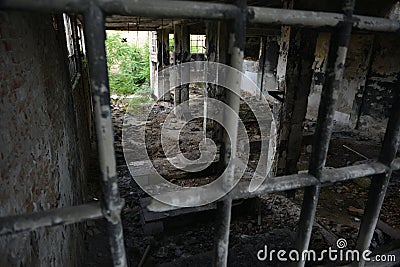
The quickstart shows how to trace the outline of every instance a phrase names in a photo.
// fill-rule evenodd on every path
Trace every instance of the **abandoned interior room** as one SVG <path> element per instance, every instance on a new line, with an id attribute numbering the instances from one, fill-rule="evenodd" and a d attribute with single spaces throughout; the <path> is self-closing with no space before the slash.
<path id="1" fill-rule="evenodd" d="M 164 266 L 400 266 L 400 158 L 397 153 L 400 139 L 400 2 L 393 0 L 345 0 L 339 1 L 317 0 L 89 0 L 0 0 L 0 266 Z M 132 33 L 137 37 L 134 42 L 124 35 Z"/>

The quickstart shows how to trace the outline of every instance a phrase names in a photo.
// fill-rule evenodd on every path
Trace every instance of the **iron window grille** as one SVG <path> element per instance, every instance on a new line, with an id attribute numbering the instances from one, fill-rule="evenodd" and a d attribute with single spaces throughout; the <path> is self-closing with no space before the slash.
<path id="1" fill-rule="evenodd" d="M 43 0 L 39 1 L 21 0 L 2 0 L 0 4 L 1 9 L 74 13 L 84 15 L 84 29 L 91 79 L 94 112 L 104 193 L 102 202 L 97 202 L 27 214 L 0 218 L 0 235 L 6 235 L 29 231 L 42 227 L 70 224 L 92 219 L 107 218 L 110 244 L 114 266 L 127 266 L 120 214 L 123 201 L 119 195 L 115 161 L 107 69 L 105 53 L 105 33 L 104 14 L 112 14 L 170 18 L 185 18 L 231 20 L 235 26 L 232 33 L 242 41 L 231 43 L 232 47 L 237 47 L 231 55 L 232 66 L 240 70 L 243 58 L 241 52 L 244 48 L 244 36 L 246 28 L 246 20 L 252 23 L 282 25 L 294 25 L 304 27 L 332 27 L 333 34 L 327 67 L 327 76 L 321 96 L 315 138 L 308 172 L 285 176 L 271 178 L 254 192 L 248 192 L 248 186 L 239 185 L 218 203 L 219 216 L 217 248 L 213 264 L 226 267 L 227 261 L 229 228 L 232 200 L 293 189 L 305 188 L 304 196 L 296 241 L 296 249 L 300 251 L 308 248 L 321 185 L 372 175 L 372 181 L 356 248 L 361 252 L 369 247 L 392 171 L 400 169 L 400 158 L 395 158 L 399 142 L 400 120 L 400 101 L 398 97 L 392 109 L 378 161 L 360 165 L 327 170 L 323 168 L 326 157 L 333 126 L 333 115 L 336 98 L 334 93 L 338 88 L 343 75 L 343 68 L 352 28 L 368 31 L 397 33 L 400 29 L 400 22 L 388 19 L 353 15 L 355 0 L 346 0 L 342 14 L 246 6 L 246 1 L 236 0 L 234 4 L 224 4 L 207 2 L 151 0 L 136 1 L 122 0 L 117 1 L 107 0 L 88 1 L 84 0 Z M 228 103 L 234 110 L 238 110 L 238 100 L 234 99 Z M 298 266 L 304 266 L 305 262 L 300 260 Z"/>

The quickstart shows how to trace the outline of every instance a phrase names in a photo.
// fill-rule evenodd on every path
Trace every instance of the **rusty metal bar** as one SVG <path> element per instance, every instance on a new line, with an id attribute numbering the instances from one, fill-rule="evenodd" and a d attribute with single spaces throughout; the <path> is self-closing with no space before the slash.
<path id="1" fill-rule="evenodd" d="M 116 162 L 114 148 L 114 137 L 111 114 L 109 85 L 105 49 L 105 30 L 104 17 L 103 13 L 99 7 L 92 5 L 84 14 L 85 37 L 88 56 L 93 103 L 99 160 L 102 177 L 103 201 L 103 208 L 108 226 L 110 246 L 114 266 L 123 267 L 127 266 L 125 252 L 122 226 L 120 214 L 123 203 L 120 197 L 117 181 Z"/>
<path id="2" fill-rule="evenodd" d="M 396 164 L 394 160 L 398 149 L 400 138 L 400 98 L 399 93 L 397 93 L 395 102 L 393 105 L 391 114 L 388 123 L 383 143 L 380 154 L 379 161 L 389 168 L 387 172 L 377 175 L 372 178 L 367 202 L 365 208 L 365 212 L 362 220 L 356 247 L 357 250 L 361 252 L 366 250 L 369 248 L 379 216 L 388 186 L 392 171 L 391 167 Z M 364 260 L 363 259 L 356 265 L 363 266 L 364 264 Z"/>
<path id="3" fill-rule="evenodd" d="M 217 215 L 216 237 L 214 251 L 214 257 L 213 266 L 227 266 L 230 228 L 232 199 L 228 198 L 217 204 Z M 246 10 L 247 0 L 235 0 L 235 4 L 239 8 L 240 14 L 234 19 L 229 27 L 229 35 L 230 59 L 229 65 L 241 71 L 243 67 L 244 51 L 245 47 L 246 25 Z M 233 185 L 235 164 L 228 165 L 227 163 L 236 161 L 238 123 L 238 116 L 232 116 L 229 112 L 224 115 L 224 124 L 227 128 L 227 132 L 223 136 L 223 144 L 221 149 L 222 153 L 222 167 L 230 168 L 226 172 L 224 183 L 227 188 Z M 237 75 L 228 78 L 237 88 L 235 93 L 230 90 L 225 90 L 225 101 L 236 114 L 234 115 L 239 115 L 240 97 L 239 93 L 241 81 L 241 77 Z"/>
<path id="4" fill-rule="evenodd" d="M 352 19 L 355 4 L 355 0 L 345 0 L 343 9 L 344 13 L 344 22 L 338 25 L 332 36 L 329 50 L 327 67 L 326 78 L 321 96 L 321 101 L 319 107 L 317 122 L 311 156 L 310 155 L 309 173 L 321 180 L 323 168 L 325 164 L 327 154 L 330 140 L 333 128 L 333 118 L 335 110 L 335 105 L 338 97 L 337 93 L 339 89 L 343 75 L 348 46 L 350 41 L 352 28 L 353 24 Z M 320 185 L 307 187 L 304 190 L 304 194 L 296 240 L 295 247 L 300 253 L 308 249 L 318 201 Z M 298 262 L 298 266 L 304 266 L 306 260 L 302 259 Z"/>
<path id="5" fill-rule="evenodd" d="M 238 8 L 234 5 L 230 4 L 225 4 L 195 1 L 158 0 L 144 0 L 140 1 L 120 0 L 98 0 L 98 3 L 105 12 L 110 14 L 131 15 L 154 17 L 173 18 L 189 18 L 212 19 L 234 19 L 239 12 Z"/>
<path id="6" fill-rule="evenodd" d="M 208 3 L 197 1 L 156 0 L 141 0 L 137 1 L 123 0 L 99 0 L 95 1 L 83 0 L 38 0 L 34 1 L 28 0 L 2 0 L 0 3 L 0 9 L 5 8 L 10 9 L 43 11 L 56 12 L 68 12 L 72 13 L 76 12 L 81 13 L 85 12 L 89 7 L 89 3 L 92 2 L 101 8 L 104 12 L 108 14 L 140 16 L 171 18 L 188 18 L 211 19 L 233 19 L 239 12 L 237 7 L 230 4 Z"/>
<path id="7" fill-rule="evenodd" d="M 392 169 L 400 169 L 400 160 L 393 161 L 399 143 L 400 121 L 400 102 L 396 105 L 389 121 L 379 163 L 372 163 L 332 170 L 323 170 L 332 129 L 334 106 L 337 98 L 336 94 L 341 80 L 352 27 L 363 30 L 395 32 L 400 29 L 400 22 L 393 20 L 361 16 L 353 16 L 354 0 L 346 0 L 345 14 L 265 8 L 257 7 L 246 7 L 246 0 L 236 0 L 236 5 L 198 2 L 192 1 L 174 1 L 154 0 L 138 1 L 120 0 L 116 1 L 106 0 L 89 1 L 81 0 L 41 0 L 37 1 L 17 0 L 3 0 L 0 4 L 0 8 L 43 11 L 84 13 L 85 31 L 93 92 L 93 99 L 100 164 L 102 173 L 104 199 L 101 208 L 99 203 L 95 203 L 29 214 L 0 218 L 0 235 L 9 234 L 33 230 L 39 227 L 70 224 L 84 220 L 103 217 L 107 219 L 110 236 L 111 253 L 113 258 L 114 266 L 126 266 L 126 262 L 120 213 L 123 202 L 120 198 L 118 188 L 115 161 L 107 69 L 104 44 L 105 34 L 104 17 L 103 12 L 110 14 L 133 15 L 155 17 L 169 17 L 215 19 L 232 19 L 235 23 L 230 37 L 231 57 L 231 65 L 240 70 L 242 68 L 247 16 L 252 23 L 284 25 L 294 25 L 308 27 L 338 27 L 332 40 L 328 61 L 327 77 L 322 95 L 316 132 L 316 141 L 310 161 L 309 173 L 271 178 L 256 191 L 251 193 L 241 183 L 218 204 L 220 212 L 219 228 L 217 236 L 215 266 L 226 266 L 227 262 L 232 199 L 305 187 L 305 192 L 296 246 L 298 250 L 307 249 L 314 220 L 320 185 L 370 175 L 376 175 L 373 179 L 357 246 L 359 250 L 367 249 L 373 234 L 389 181 Z M 239 108 L 239 97 L 229 92 L 226 101 L 236 112 Z M 236 143 L 237 135 L 229 140 L 232 145 Z M 230 127 L 237 127 L 237 121 L 230 121 Z M 233 173 L 233 167 L 227 178 L 228 184 Z M 235 150 L 230 154 L 234 158 Z M 303 267 L 304 262 L 298 264 Z"/>
<path id="8" fill-rule="evenodd" d="M 382 163 L 378 162 L 371 162 L 369 163 L 334 169 L 323 169 L 320 180 L 307 173 L 303 173 L 292 175 L 270 178 L 255 191 L 251 192 L 248 191 L 249 183 L 245 182 L 240 183 L 225 197 L 231 199 L 243 199 L 265 194 L 278 192 L 310 186 L 329 184 L 342 181 L 379 174 L 383 174 L 389 172 L 389 167 Z M 70 224 L 92 219 L 96 219 L 104 217 L 99 201 L 88 204 L 26 214 L 11 216 L 0 218 L 0 235 L 12 234 L 29 231 L 42 227 L 49 227 Z M 152 211 L 169 210 L 179 208 L 175 207 L 166 208 L 159 203 L 153 201 L 151 205 Z M 400 170 L 400 157 L 391 162 L 391 171 Z"/>
<path id="9" fill-rule="evenodd" d="M 0 236 L 4 235 L 20 233 L 21 232 L 32 231 L 40 227 L 66 225 L 83 221 L 88 220 L 102 218 L 103 214 L 100 202 L 94 202 L 88 204 L 77 206 L 73 206 L 37 212 L 0 218 Z"/>
<path id="10" fill-rule="evenodd" d="M 234 5 L 195 1 L 157 0 L 141 0 L 137 1 L 123 0 L 98 0 L 93 2 L 97 4 L 105 13 L 110 14 L 153 17 L 176 18 L 224 19 L 233 19 L 240 14 L 239 8 Z M 307 27 L 335 27 L 345 21 L 344 20 L 343 14 L 336 13 L 293 10 L 275 8 L 259 7 L 247 7 L 249 22 L 253 23 L 283 25 L 293 25 Z M 0 2 L 0 9 L 8 9 L 29 10 L 59 12 L 82 13 L 89 7 L 89 0 L 40 0 L 36 1 L 26 0 L 4 0 Z M 362 30 L 384 32 L 396 32 L 400 30 L 400 21 L 376 17 L 362 16 L 355 15 L 353 18 L 353 27 Z"/>
<path id="11" fill-rule="evenodd" d="M 353 27 L 357 29 L 369 31 L 384 32 L 390 32 L 397 33 L 400 29 L 400 22 L 397 20 L 385 19 L 387 18 L 373 17 L 356 15 L 352 17 L 354 22 Z"/>
<path id="12" fill-rule="evenodd" d="M 321 173 L 320 179 L 316 179 L 313 175 L 304 172 L 297 174 L 268 178 L 265 181 L 256 191 L 249 192 L 249 182 L 239 182 L 238 185 L 223 199 L 244 199 L 266 194 L 279 192 L 313 186 L 317 186 L 328 185 L 336 182 L 345 181 L 357 178 L 370 176 L 387 172 L 388 168 L 385 164 L 377 162 L 368 163 L 340 168 L 332 169 L 323 169 Z M 155 200 L 153 200 L 147 208 L 154 212 L 179 209 L 179 206 L 190 206 L 190 203 L 184 201 L 186 199 L 181 199 L 177 206 L 168 206 Z M 396 170 L 400 170 L 400 158 L 396 158 L 393 162 L 391 167 L 392 171 Z M 175 194 L 173 197 L 176 198 Z"/>
<path id="13" fill-rule="evenodd" d="M 230 224 L 231 220 L 232 199 L 229 198 L 217 203 L 217 211 L 216 222 L 217 220 L 216 230 L 214 250 L 214 254 L 213 265 L 215 267 L 223 266 L 227 266 L 229 243 Z"/>
<path id="14" fill-rule="evenodd" d="M 259 7 L 249 7 L 249 22 L 265 24 L 286 25 L 291 25 L 309 27 L 335 27 L 344 21 L 343 14 L 335 13 L 310 11 L 294 10 Z M 384 32 L 397 32 L 400 28 L 400 23 L 399 21 L 376 17 L 360 16 L 355 15 L 352 17 L 353 27 L 362 30 Z"/>
<path id="15" fill-rule="evenodd" d="M 71 27 L 72 37 L 74 49 L 74 56 L 76 63 L 77 68 L 77 72 L 80 74 L 82 74 L 82 62 L 80 50 L 79 38 L 78 34 L 77 17 L 76 15 L 71 15 L 73 16 L 70 16 Z"/>
<path id="16" fill-rule="evenodd" d="M 312 174 L 306 173 L 302 173 L 272 178 L 268 178 L 255 192 L 248 192 L 248 189 L 243 185 L 239 185 L 229 194 L 232 199 L 247 198 L 265 194 L 302 188 L 312 186 L 330 184 L 362 177 L 367 177 L 372 175 L 385 173 L 389 169 L 383 163 L 376 162 L 369 163 L 333 169 L 324 169 L 321 171 L 320 178 L 316 179 Z M 397 170 L 400 169 L 400 158 L 398 158 L 393 166 L 393 170 Z"/>
<path id="17" fill-rule="evenodd" d="M 87 9 L 89 5 L 89 1 L 83 0 L 39 0 L 35 1 L 25 0 L 2 0 L 0 3 L 0 9 L 8 9 L 23 10 L 32 11 L 47 12 L 51 12 L 82 13 Z"/>

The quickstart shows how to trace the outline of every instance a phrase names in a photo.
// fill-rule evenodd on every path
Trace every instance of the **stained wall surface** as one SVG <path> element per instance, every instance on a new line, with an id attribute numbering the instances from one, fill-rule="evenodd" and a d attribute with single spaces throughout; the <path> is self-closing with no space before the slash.
<path id="1" fill-rule="evenodd" d="M 0 217 L 63 207 L 83 203 L 84 169 L 82 165 L 83 152 L 80 148 L 80 144 L 72 95 L 72 89 L 67 65 L 65 37 L 61 16 L 42 14 L 14 12 L 0 12 L 0 162 Z M 51 227 L 49 228 L 0 238 L 0 266 L 78 266 L 83 242 L 81 225 Z"/>

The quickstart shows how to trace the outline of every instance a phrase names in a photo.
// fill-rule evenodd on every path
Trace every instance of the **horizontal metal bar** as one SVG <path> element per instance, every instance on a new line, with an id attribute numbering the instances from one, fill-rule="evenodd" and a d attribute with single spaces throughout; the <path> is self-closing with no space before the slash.
<path id="1" fill-rule="evenodd" d="M 0 236 L 10 234 L 34 230 L 41 227 L 50 226 L 66 225 L 92 219 L 96 219 L 104 217 L 101 207 L 100 202 L 93 202 L 91 203 L 77 206 L 73 206 L 49 210 L 12 216 L 4 217 L 0 218 Z"/>
<path id="2" fill-rule="evenodd" d="M 238 184 L 227 197 L 231 197 L 233 199 L 238 199 L 252 197 L 265 194 L 301 188 L 311 186 L 327 184 L 363 177 L 389 172 L 390 170 L 386 165 L 379 162 L 372 162 L 368 163 L 332 169 L 323 169 L 320 177 L 320 181 L 310 174 L 308 173 L 302 173 L 291 175 L 278 177 L 268 178 L 265 181 L 255 192 L 248 192 L 248 187 L 245 187 L 241 188 Z M 392 165 L 392 170 L 400 170 L 400 158 L 397 158 Z"/>
<path id="3" fill-rule="evenodd" d="M 158 0 L 141 0 L 137 1 L 125 0 L 98 0 L 93 1 L 95 5 L 100 7 L 107 14 L 139 16 L 173 18 L 188 18 L 211 19 L 233 19 L 239 13 L 239 9 L 235 5 L 227 4 L 223 4 L 195 1 Z M 77 12 L 82 13 L 89 8 L 89 0 L 37 0 L 33 1 L 29 0 L 4 0 L 0 2 L 0 9 L 12 9 L 25 10 L 48 11 Z"/>
<path id="4" fill-rule="evenodd" d="M 212 19 L 232 19 L 239 14 L 239 10 L 235 5 L 227 4 L 212 3 L 208 2 L 190 1 L 162 0 L 146 0 L 142 1 L 120 0 L 98 0 L 98 4 L 103 10 L 105 12 L 109 14 L 131 15 L 140 16 L 156 17 L 171 18 L 189 18 Z"/>
<path id="5" fill-rule="evenodd" d="M 400 29 L 400 22 L 397 20 L 393 20 L 384 18 L 376 17 L 362 16 L 354 15 L 353 17 L 355 21 L 353 25 L 353 27 L 357 29 L 369 31 L 384 32 L 398 32 Z"/>
<path id="6" fill-rule="evenodd" d="M 334 169 L 324 169 L 322 172 L 321 182 L 311 175 L 307 173 L 302 173 L 272 178 L 268 178 L 256 192 L 248 192 L 249 182 L 241 182 L 235 188 L 227 197 L 234 199 L 248 198 L 264 194 L 272 193 L 322 184 L 333 183 L 387 172 L 390 170 L 383 163 L 375 162 Z M 0 236 L 15 233 L 34 230 L 41 227 L 50 226 L 65 225 L 80 222 L 86 220 L 104 217 L 99 202 L 95 202 L 87 204 L 26 214 L 4 217 L 0 218 Z M 179 209 L 179 207 L 173 207 L 164 205 L 156 201 L 152 201 L 151 205 L 152 211 Z M 400 170 L 400 157 L 393 161 L 391 171 Z"/>
<path id="7" fill-rule="evenodd" d="M 33 1 L 29 0 L 2 0 L 0 3 L 0 9 L 7 9 L 24 10 L 44 12 L 58 12 L 77 13 L 81 13 L 85 11 L 88 7 L 89 1 L 83 0 L 37 0 Z"/>
<path id="8" fill-rule="evenodd" d="M 376 162 L 369 163 L 334 169 L 326 169 L 322 171 L 321 182 L 308 173 L 301 173 L 293 175 L 269 178 L 266 181 L 259 189 L 254 192 L 248 192 L 248 182 L 239 183 L 235 188 L 228 196 L 233 199 L 247 198 L 259 195 L 301 188 L 314 185 L 338 182 L 371 175 L 384 173 L 389 170 L 383 163 Z M 0 235 L 4 235 L 34 230 L 41 227 L 63 225 L 75 223 L 91 219 L 96 219 L 104 217 L 99 201 L 88 204 L 44 211 L 0 218 Z M 400 170 L 400 158 L 397 158 L 392 165 L 392 170 Z M 161 203 L 153 201 L 151 206 L 156 207 Z M 180 207 L 171 207 L 168 209 L 176 209 Z M 162 211 L 166 208 L 164 204 Z"/>
<path id="9" fill-rule="evenodd" d="M 109 14 L 153 17 L 176 18 L 222 19 L 231 19 L 237 16 L 241 12 L 235 5 L 195 1 L 157 0 L 141 0 L 137 1 L 123 0 L 96 0 L 97 3 L 105 13 Z M 343 14 L 336 13 L 293 10 L 275 8 L 259 7 L 248 7 L 248 14 L 249 22 L 263 24 L 288 25 L 297 25 L 307 27 L 334 27 L 343 21 Z M 0 9 L 11 9 L 45 11 L 75 12 L 80 13 L 84 12 L 89 7 L 89 1 L 85 0 L 38 0 L 34 1 L 28 0 L 4 0 L 0 2 Z M 396 32 L 400 30 L 400 21 L 383 18 L 353 15 L 354 22 L 353 27 L 360 30 L 384 32 Z"/>
<path id="10" fill-rule="evenodd" d="M 364 210 L 364 215 L 362 219 L 357 241 L 356 248 L 359 252 L 367 250 L 370 246 L 379 217 L 386 193 L 390 181 L 392 168 L 394 164 L 393 163 L 397 153 L 400 141 L 400 95 L 397 90 L 395 97 L 395 101 L 391 109 L 391 112 L 386 129 L 385 135 L 381 149 L 378 161 L 388 166 L 389 172 L 375 176 L 371 180 L 371 184 L 369 189 L 368 198 Z M 362 259 L 357 266 L 363 266 L 366 260 Z"/>
<path id="11" fill-rule="evenodd" d="M 284 25 L 295 25 L 309 27 L 334 27 L 344 20 L 343 14 L 336 13 L 320 12 L 296 10 L 283 9 L 259 7 L 248 7 L 249 17 L 249 21 L 253 23 Z M 378 17 L 360 16 L 354 15 L 353 18 L 354 23 L 353 27 L 361 30 L 387 32 L 395 32 L 400 30 L 400 22 L 396 20 L 392 20 Z"/>
<path id="12" fill-rule="evenodd" d="M 339 22 L 343 20 L 343 14 L 335 13 L 320 12 L 306 11 L 297 10 L 281 9 L 274 8 L 256 7 L 249 7 L 248 10 L 250 14 L 249 21 L 253 23 L 268 24 L 276 24 L 297 25 L 319 27 L 332 27 L 336 26 Z"/>
<path id="13" fill-rule="evenodd" d="M 313 186 L 328 184 L 343 181 L 385 173 L 396 170 L 400 170 L 400 158 L 398 158 L 393 162 L 391 170 L 384 164 L 377 162 L 373 162 L 351 166 L 333 169 L 326 169 L 322 170 L 320 180 L 317 179 L 312 175 L 308 173 L 302 173 L 271 178 L 267 178 L 263 184 L 254 192 L 249 192 L 249 182 L 241 182 L 227 195 L 223 199 L 229 198 L 234 199 L 244 199 L 266 194 L 279 192 Z M 147 208 L 150 210 L 155 212 L 179 209 L 179 201 L 181 201 L 182 206 L 189 206 L 191 203 L 186 203 L 184 199 L 176 201 L 177 206 L 170 206 L 153 199 Z"/>

